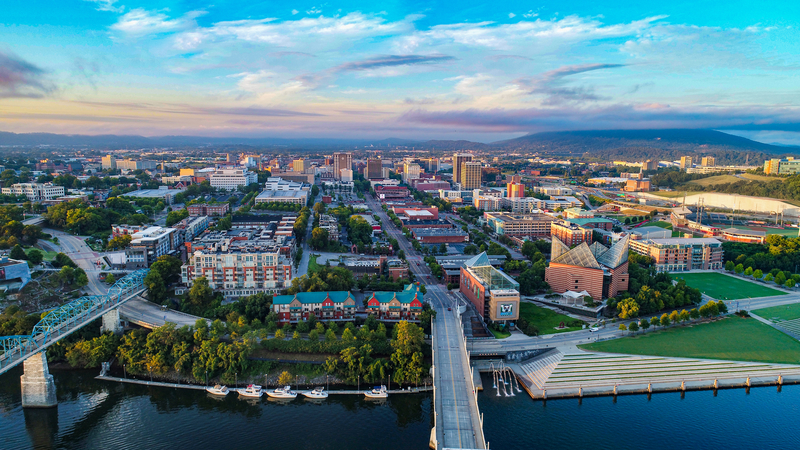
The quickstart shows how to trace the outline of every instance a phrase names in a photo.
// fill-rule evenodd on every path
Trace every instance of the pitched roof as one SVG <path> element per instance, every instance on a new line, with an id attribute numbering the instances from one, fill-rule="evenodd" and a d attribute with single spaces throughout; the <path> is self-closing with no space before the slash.
<path id="1" fill-rule="evenodd" d="M 485 251 L 464 262 L 464 267 L 471 267 L 491 265 L 488 257 Z"/>
<path id="2" fill-rule="evenodd" d="M 616 243 L 606 252 L 599 257 L 598 258 L 598 262 L 610 268 L 616 268 L 628 261 L 629 245 L 629 235 L 623 238 Z"/>
<path id="3" fill-rule="evenodd" d="M 410 284 L 405 287 L 403 291 L 398 292 L 384 291 L 378 291 L 374 292 L 370 299 L 375 298 L 381 303 L 388 303 L 395 299 L 397 299 L 400 303 L 409 304 L 416 298 L 420 303 L 424 303 L 424 296 L 422 292 L 418 291 L 418 286 L 415 284 Z"/>
<path id="4" fill-rule="evenodd" d="M 608 248 L 598 242 L 593 242 L 589 247 L 596 259 L 597 258 L 598 258 L 603 254 L 609 250 Z"/>
<path id="5" fill-rule="evenodd" d="M 555 236 L 552 237 L 551 252 L 551 261 L 556 260 L 561 255 L 570 251 L 569 247 L 565 244 L 559 239 Z"/>
<path id="6" fill-rule="evenodd" d="M 571 250 L 551 260 L 551 262 L 555 263 L 590 268 L 601 269 L 600 265 L 587 244 L 585 241 Z"/>
<path id="7" fill-rule="evenodd" d="M 329 297 L 333 303 L 344 303 L 348 298 L 353 299 L 349 292 L 345 291 L 331 291 L 329 292 L 301 292 L 294 295 L 282 295 L 273 297 L 273 304 L 290 304 L 296 297 L 302 304 L 308 304 L 323 303 Z"/>

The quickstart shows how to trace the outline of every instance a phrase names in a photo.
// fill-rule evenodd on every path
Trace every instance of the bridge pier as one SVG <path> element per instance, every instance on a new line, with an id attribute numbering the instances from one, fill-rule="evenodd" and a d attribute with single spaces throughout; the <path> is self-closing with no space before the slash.
<path id="1" fill-rule="evenodd" d="M 53 378 L 49 373 L 45 351 L 41 351 L 26 359 L 23 364 L 24 373 L 21 377 L 21 383 L 22 405 L 25 408 L 48 408 L 57 406 L 56 390 Z"/>
<path id="2" fill-rule="evenodd" d="M 123 329 L 121 325 L 120 315 L 118 307 L 109 311 L 102 316 L 101 332 L 106 333 L 104 332 L 110 331 L 113 333 L 118 335 L 123 333 Z"/>

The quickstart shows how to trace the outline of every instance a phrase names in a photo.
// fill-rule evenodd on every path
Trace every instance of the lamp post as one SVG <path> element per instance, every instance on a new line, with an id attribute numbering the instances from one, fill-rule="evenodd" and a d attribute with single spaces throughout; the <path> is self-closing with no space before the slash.
<path id="1" fill-rule="evenodd" d="M 238 388 L 238 374 L 239 373 L 235 372 L 235 388 Z"/>
<path id="2" fill-rule="evenodd" d="M 208 382 L 207 369 L 205 372 L 205 384 L 207 388 L 208 386 Z"/>
<path id="3" fill-rule="evenodd" d="M 126 372 L 126 368 L 125 364 L 123 364 L 124 378 L 127 378 Z"/>

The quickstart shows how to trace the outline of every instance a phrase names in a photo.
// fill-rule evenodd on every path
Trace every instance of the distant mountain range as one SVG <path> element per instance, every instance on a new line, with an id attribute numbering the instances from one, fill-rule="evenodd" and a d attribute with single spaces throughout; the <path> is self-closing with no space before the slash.
<path id="1" fill-rule="evenodd" d="M 543 132 L 488 144 L 461 140 L 438 140 L 418 141 L 409 139 L 391 138 L 380 140 L 358 139 L 333 139 L 237 138 L 218 138 L 191 136 L 172 136 L 150 137 L 123 135 L 66 135 L 42 133 L 23 134 L 0 132 L 0 146 L 35 146 L 42 145 L 108 148 L 129 148 L 203 146 L 239 146 L 308 149 L 338 148 L 355 146 L 368 147 L 408 146 L 418 149 L 453 151 L 477 150 L 484 151 L 548 153 L 571 155 L 584 155 L 602 158 L 630 157 L 673 158 L 686 154 L 707 155 L 718 155 L 724 160 L 738 161 L 746 159 L 746 152 L 755 161 L 764 156 L 786 154 L 800 148 L 796 147 L 766 144 L 718 131 L 701 129 L 664 129 L 660 130 L 606 130 Z M 742 153 L 741 158 L 732 153 Z"/>

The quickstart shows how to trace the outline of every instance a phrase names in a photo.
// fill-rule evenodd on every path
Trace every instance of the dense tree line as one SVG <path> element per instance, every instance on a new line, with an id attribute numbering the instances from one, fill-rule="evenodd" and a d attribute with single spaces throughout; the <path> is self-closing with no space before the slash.
<path id="1" fill-rule="evenodd" d="M 796 273 L 800 264 L 800 239 L 773 234 L 766 237 L 765 244 L 751 244 L 731 242 L 723 242 L 724 258 L 726 262 L 732 262 L 736 265 L 741 264 L 746 268 L 759 269 L 766 273 L 774 269 Z"/>
<path id="2" fill-rule="evenodd" d="M 301 292 L 350 291 L 354 284 L 353 274 L 344 268 L 323 266 L 320 270 L 312 274 L 293 278 L 290 286 L 287 290 L 287 294 L 292 295 Z"/>
<path id="3" fill-rule="evenodd" d="M 23 225 L 23 208 L 16 206 L 5 205 L 0 207 L 0 249 L 9 249 L 19 244 L 26 245 L 34 245 L 38 240 L 44 236 L 39 225 Z"/>
<path id="4" fill-rule="evenodd" d="M 657 273 L 650 258 L 630 252 L 628 269 L 629 277 L 629 285 L 628 290 L 607 301 L 608 311 L 615 311 L 622 318 L 632 318 L 657 312 L 664 309 L 672 309 L 689 305 L 699 304 L 702 299 L 701 292 L 697 289 L 687 286 L 685 280 L 681 280 L 674 286 L 668 273 L 663 272 Z"/>

